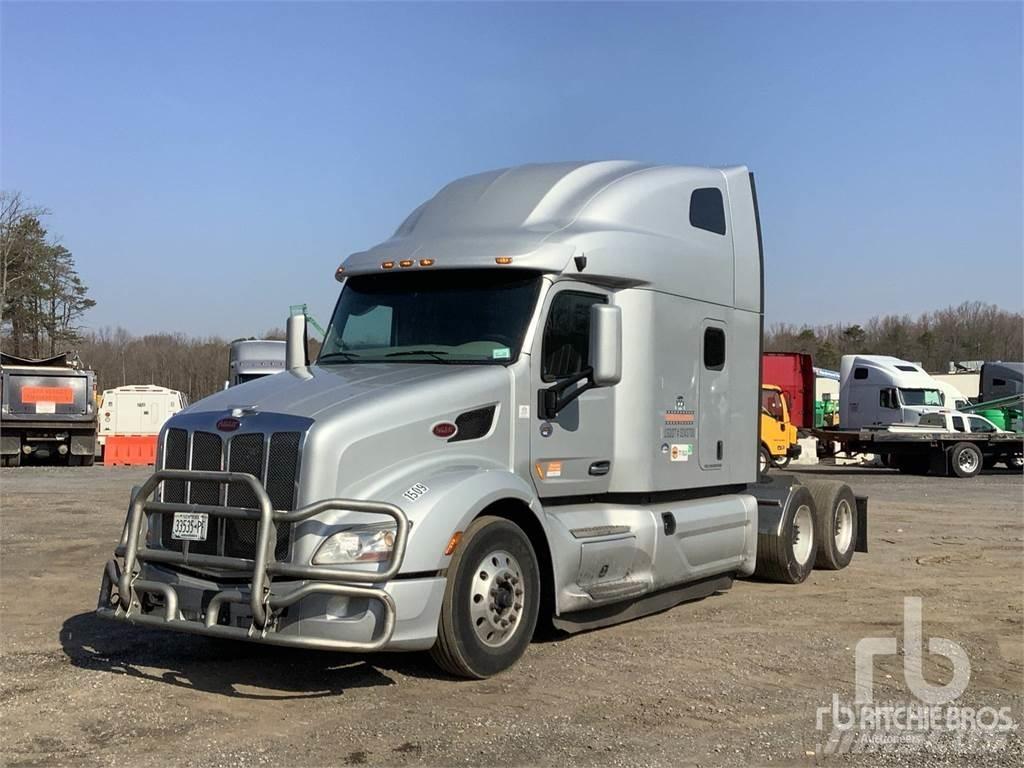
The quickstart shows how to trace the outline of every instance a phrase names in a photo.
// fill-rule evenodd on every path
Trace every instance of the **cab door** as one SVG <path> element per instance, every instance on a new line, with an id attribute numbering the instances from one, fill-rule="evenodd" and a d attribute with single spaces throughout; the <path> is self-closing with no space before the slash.
<path id="1" fill-rule="evenodd" d="M 551 419 L 543 419 L 538 406 L 539 392 L 581 372 L 589 366 L 590 309 L 596 303 L 608 303 L 609 297 L 607 293 L 588 285 L 560 282 L 547 295 L 543 312 L 543 331 L 535 338 L 531 353 L 531 468 L 538 495 L 544 497 L 607 493 L 613 446 L 613 387 L 598 388 L 587 391 Z"/>

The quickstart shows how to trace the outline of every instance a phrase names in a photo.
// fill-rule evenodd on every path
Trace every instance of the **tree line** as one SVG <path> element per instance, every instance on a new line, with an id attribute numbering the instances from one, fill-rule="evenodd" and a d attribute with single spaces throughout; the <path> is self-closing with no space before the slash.
<path id="1" fill-rule="evenodd" d="M 41 221 L 49 212 L 44 208 L 30 205 L 19 192 L 0 192 L 0 348 L 15 355 L 38 358 L 75 350 L 85 365 L 96 371 L 99 389 L 135 384 L 154 384 L 182 391 L 193 402 L 222 388 L 228 376 L 229 341 L 216 337 L 191 337 L 174 332 L 135 336 L 123 328 L 86 331 L 81 325 L 84 314 L 95 304 L 76 271 L 72 253 L 47 232 Z M 877 316 L 860 325 L 833 324 L 814 326 L 773 325 L 765 332 L 765 350 L 810 353 L 819 367 L 838 368 L 842 354 L 885 354 L 922 363 L 927 371 L 945 371 L 950 361 L 971 360 L 1024 361 L 1024 315 L 980 302 L 968 302 L 916 316 L 892 314 Z M 283 330 L 273 329 L 262 338 L 284 338 Z M 311 356 L 316 354 L 317 342 L 311 341 Z"/>
<path id="2" fill-rule="evenodd" d="M 178 333 L 161 333 L 136 336 L 121 328 L 84 332 L 76 348 L 84 364 L 96 372 L 98 391 L 126 385 L 153 384 L 183 392 L 192 403 L 221 389 L 229 377 L 229 341 L 219 337 L 192 337 Z M 270 329 L 259 338 L 281 340 L 286 337 L 282 329 Z M 312 337 L 309 343 L 309 355 L 314 358 L 319 348 L 318 342 Z"/>
<path id="3" fill-rule="evenodd" d="M 30 205 L 19 192 L 0 192 L 0 327 L 3 331 L 3 350 L 18 356 L 40 357 L 53 356 L 76 344 L 81 338 L 80 321 L 86 311 L 95 305 L 76 270 L 72 253 L 46 231 L 41 219 L 50 212 L 44 208 Z"/>
<path id="4" fill-rule="evenodd" d="M 967 302 L 922 314 L 915 318 L 908 315 L 891 314 L 873 317 L 863 325 L 830 324 L 811 327 L 776 324 L 765 331 L 765 351 L 810 353 L 817 366 L 838 370 L 841 356 L 845 354 L 872 354 L 887 355 L 921 363 L 928 372 L 946 372 L 950 362 L 970 360 L 1024 361 L 1024 314 L 1005 310 L 982 302 Z"/>

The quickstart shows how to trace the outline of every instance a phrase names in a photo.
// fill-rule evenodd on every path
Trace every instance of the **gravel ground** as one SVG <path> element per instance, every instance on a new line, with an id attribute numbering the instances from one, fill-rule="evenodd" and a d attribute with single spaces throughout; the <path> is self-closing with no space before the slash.
<path id="1" fill-rule="evenodd" d="M 731 591 L 616 627 L 535 643 L 514 669 L 486 681 L 457 681 L 438 674 L 425 654 L 352 656 L 238 644 L 105 622 L 93 616 L 100 575 L 121 528 L 130 487 L 146 475 L 144 468 L 34 468 L 0 469 L 2 666 L 0 755 L 6 765 L 225 765 L 627 765 L 1020 764 L 1024 758 L 1019 729 L 1002 743 L 958 743 L 932 738 L 930 746 L 830 755 L 825 734 L 816 730 L 816 708 L 853 699 L 854 647 L 862 637 L 901 636 L 903 596 L 923 597 L 925 639 L 939 635 L 961 644 L 971 661 L 970 683 L 957 706 L 1010 708 L 1015 723 L 1024 722 L 1024 506 L 1021 474 L 999 471 L 969 480 L 902 476 L 885 470 L 807 469 L 805 473 L 840 478 L 871 498 L 870 555 L 858 554 L 845 572 L 817 571 L 800 587 L 741 581 Z M 875 661 L 875 700 L 911 703 L 900 656 Z M 925 653 L 924 674 L 934 685 L 949 681 L 952 667 L 937 655 Z"/>

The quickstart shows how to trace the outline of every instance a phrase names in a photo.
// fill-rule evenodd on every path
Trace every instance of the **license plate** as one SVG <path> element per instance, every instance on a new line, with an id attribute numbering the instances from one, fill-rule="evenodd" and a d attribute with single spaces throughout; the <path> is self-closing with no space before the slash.
<path id="1" fill-rule="evenodd" d="M 175 512 L 173 518 L 171 538 L 175 540 L 202 541 L 207 540 L 208 520 L 208 514 L 191 512 Z"/>

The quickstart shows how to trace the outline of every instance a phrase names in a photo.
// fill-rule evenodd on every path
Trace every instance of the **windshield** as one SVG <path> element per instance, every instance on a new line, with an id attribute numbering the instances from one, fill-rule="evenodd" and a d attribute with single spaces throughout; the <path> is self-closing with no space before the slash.
<path id="1" fill-rule="evenodd" d="M 436 272 L 357 276 L 347 279 L 318 358 L 318 364 L 387 362 L 446 364 L 507 364 L 516 360 L 539 293 L 540 275 L 532 272 L 488 269 L 484 270 L 440 270 Z"/>
<path id="2" fill-rule="evenodd" d="M 914 389 L 900 388 L 899 391 L 902 403 L 906 406 L 943 406 L 943 397 L 939 390 L 935 389 Z"/>

